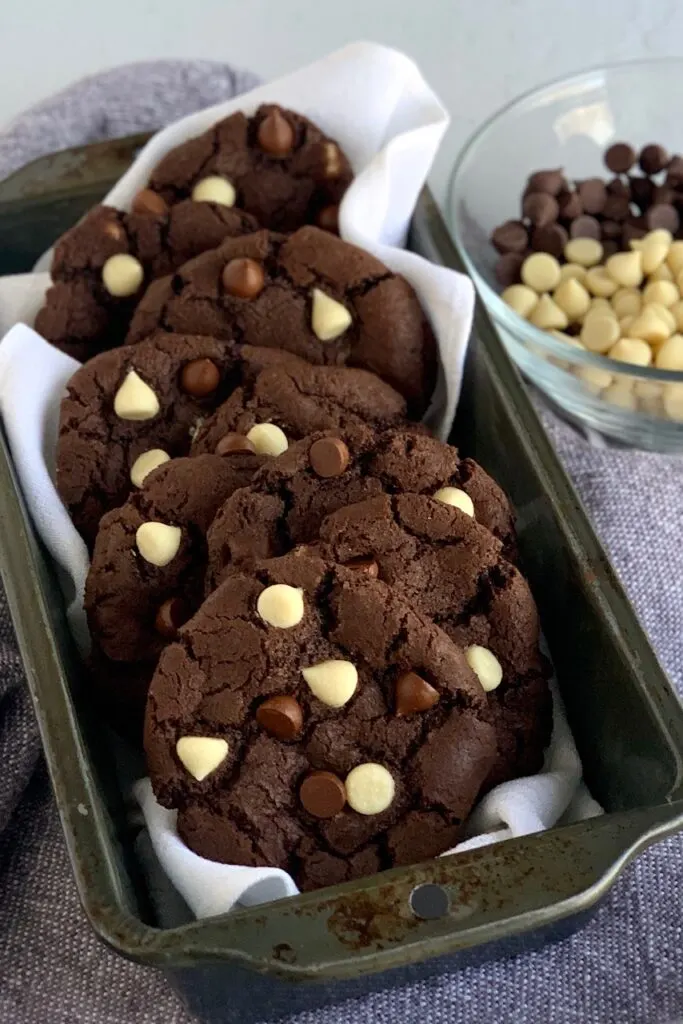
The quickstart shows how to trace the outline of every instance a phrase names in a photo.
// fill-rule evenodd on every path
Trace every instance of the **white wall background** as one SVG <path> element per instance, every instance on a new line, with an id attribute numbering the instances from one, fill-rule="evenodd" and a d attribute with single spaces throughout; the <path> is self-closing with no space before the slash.
<path id="1" fill-rule="evenodd" d="M 503 0 L 113 0 L 0 0 L 0 127 L 21 110 L 81 76 L 128 61 L 193 57 L 232 62 L 271 78 L 303 64 L 357 38 L 367 38 L 393 45 L 412 55 L 452 113 L 453 125 L 434 172 L 433 183 L 441 195 L 454 154 L 475 125 L 508 99 L 539 82 L 607 61 L 641 56 L 683 54 L 683 3 L 672 0 Z"/>

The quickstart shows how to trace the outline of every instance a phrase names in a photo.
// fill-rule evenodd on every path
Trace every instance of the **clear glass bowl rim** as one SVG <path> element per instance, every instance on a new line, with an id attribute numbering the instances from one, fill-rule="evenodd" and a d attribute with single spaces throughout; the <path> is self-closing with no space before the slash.
<path id="1" fill-rule="evenodd" d="M 612 373 L 642 378 L 653 382 L 683 384 L 683 371 L 662 370 L 651 366 L 644 367 L 615 360 L 603 355 L 571 347 L 539 328 L 524 320 L 509 307 L 479 273 L 471 259 L 459 230 L 455 202 L 458 189 L 458 177 L 467 164 L 476 158 L 478 149 L 490 131 L 509 115 L 524 112 L 525 108 L 534 106 L 548 94 L 560 88 L 587 87 L 612 71 L 648 69 L 663 65 L 679 66 L 683 77 L 683 58 L 667 56 L 606 63 L 581 72 L 551 80 L 542 85 L 529 89 L 494 112 L 469 136 L 457 156 L 450 177 L 448 191 L 448 212 L 449 226 L 458 249 L 485 305 L 495 320 L 499 322 L 527 346 L 531 343 L 551 356 L 578 365 L 599 367 Z"/>

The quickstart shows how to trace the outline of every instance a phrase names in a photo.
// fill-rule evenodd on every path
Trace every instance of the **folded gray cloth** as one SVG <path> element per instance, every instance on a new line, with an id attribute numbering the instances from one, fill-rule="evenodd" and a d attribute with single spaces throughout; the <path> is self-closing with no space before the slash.
<path id="1" fill-rule="evenodd" d="M 290 1024 L 360 1024 L 381 1019 L 409 1024 L 585 1024 L 590 1021 L 630 1024 L 662 1024 L 683 1020 L 683 952 L 680 893 L 683 889 L 683 841 L 674 837 L 643 854 L 626 872 L 591 922 L 578 934 L 541 951 L 384 991 L 360 1000 L 344 1000 L 344 990 L 330 990 L 333 1007 L 288 1018 Z M 77 1019 L 93 1024 L 179 1024 L 190 1019 L 161 975 L 125 962 L 96 942 L 80 910 L 57 817 L 40 756 L 39 741 L 25 689 L 20 661 L 4 600 L 0 604 L 0 926 L 0 1022 L 16 1024 L 70 1024 Z M 682 527 L 683 459 L 593 448 L 549 412 L 543 412 L 545 424 L 586 505 L 666 669 L 683 693 L 681 634 L 683 561 Z M 130 66 L 86 80 L 18 119 L 0 139 L 0 178 L 43 152 L 154 127 L 251 86 L 253 77 L 217 64 L 165 62 Z M 248 986 L 233 993 L 219 1020 L 239 1021 L 251 1001 Z"/>

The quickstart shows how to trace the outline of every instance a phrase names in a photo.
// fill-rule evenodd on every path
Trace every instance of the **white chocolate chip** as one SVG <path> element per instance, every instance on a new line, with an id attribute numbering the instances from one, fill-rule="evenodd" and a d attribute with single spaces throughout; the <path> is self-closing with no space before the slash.
<path id="1" fill-rule="evenodd" d="M 609 276 L 619 285 L 623 287 L 636 287 L 642 283 L 643 275 L 642 256 L 640 252 L 629 251 L 631 252 L 619 252 L 612 255 L 606 261 L 605 268 Z"/>
<path id="2" fill-rule="evenodd" d="M 617 380 L 604 390 L 601 395 L 602 399 L 613 405 L 626 410 L 635 411 L 637 408 L 637 400 L 634 394 L 630 382 L 623 383 L 621 380 Z"/>
<path id="3" fill-rule="evenodd" d="M 646 245 L 656 242 L 670 246 L 673 241 L 673 234 L 667 229 L 661 228 L 659 229 L 655 229 L 649 232 L 643 237 L 642 242 Z"/>
<path id="4" fill-rule="evenodd" d="M 284 584 L 275 584 L 265 588 L 260 594 L 257 600 L 257 611 L 260 616 L 268 625 L 279 628 L 291 628 L 299 624 L 304 619 L 304 609 L 303 590 Z"/>
<path id="5" fill-rule="evenodd" d="M 633 315 L 627 315 L 620 318 L 618 322 L 620 331 L 622 336 L 627 335 L 628 329 L 636 317 Z"/>
<path id="6" fill-rule="evenodd" d="M 603 246 L 596 240 L 588 238 L 575 238 L 567 242 L 564 251 L 565 258 L 569 262 L 578 264 L 584 267 L 591 267 L 599 263 L 603 256 Z"/>
<path id="7" fill-rule="evenodd" d="M 303 676 L 315 697 L 327 706 L 336 708 L 341 707 L 349 701 L 357 688 L 358 680 L 357 669 L 353 663 L 343 660 L 327 660 L 300 670 Z"/>
<path id="8" fill-rule="evenodd" d="M 202 202 L 211 202 L 229 207 L 234 206 L 236 199 L 236 190 L 229 180 L 221 176 L 213 175 L 200 180 L 194 187 L 191 196 L 192 200 Z"/>
<path id="9" fill-rule="evenodd" d="M 554 292 L 553 299 L 557 306 L 566 314 L 570 321 L 576 321 L 587 313 L 591 302 L 591 296 L 584 286 L 575 278 L 568 278 L 560 283 Z"/>
<path id="10" fill-rule="evenodd" d="M 679 383 L 670 383 L 663 386 L 662 402 L 667 417 L 676 422 L 683 422 L 683 384 Z"/>
<path id="11" fill-rule="evenodd" d="M 544 330 L 555 329 L 561 329 L 567 327 L 569 322 L 567 315 L 553 300 L 549 295 L 543 294 L 529 316 L 529 322 L 539 328 Z"/>
<path id="12" fill-rule="evenodd" d="M 671 243 L 666 259 L 668 266 L 675 278 L 683 269 L 683 241 L 678 240 Z"/>
<path id="13" fill-rule="evenodd" d="M 582 281 L 585 276 L 586 268 L 577 263 L 566 263 L 561 266 L 561 281 L 569 279 L 575 279 Z"/>
<path id="14" fill-rule="evenodd" d="M 641 292 L 636 288 L 620 288 L 614 295 L 611 300 L 611 306 L 616 316 L 620 319 L 623 317 L 636 315 L 640 312 L 642 305 L 642 299 Z"/>
<path id="15" fill-rule="evenodd" d="M 616 282 L 607 272 L 604 266 L 595 266 L 588 270 L 583 283 L 586 288 L 594 295 L 599 297 L 608 298 L 616 293 L 618 286 Z"/>
<path id="16" fill-rule="evenodd" d="M 559 284 L 561 272 L 558 260 L 549 253 L 537 252 L 527 257 L 521 267 L 521 276 L 523 283 L 539 293 L 552 291 Z"/>
<path id="17" fill-rule="evenodd" d="M 614 377 L 609 372 L 601 368 L 588 365 L 577 367 L 574 372 L 577 378 L 582 381 L 588 391 L 594 394 L 598 394 L 612 383 Z"/>
<path id="18" fill-rule="evenodd" d="M 659 267 L 648 276 L 649 282 L 662 281 L 674 281 L 674 275 L 666 262 L 662 262 Z"/>
<path id="19" fill-rule="evenodd" d="M 502 300 L 520 316 L 526 319 L 529 315 L 538 301 L 538 294 L 532 289 L 525 285 L 516 284 L 510 286 L 503 291 L 501 295 Z"/>
<path id="20" fill-rule="evenodd" d="M 658 343 L 664 341 L 671 333 L 667 325 L 659 315 L 648 306 L 645 306 L 641 312 L 634 320 L 631 324 L 628 330 L 628 337 L 633 338 L 639 338 L 652 343 Z"/>
<path id="21" fill-rule="evenodd" d="M 148 562 L 158 567 L 163 567 L 170 563 L 177 553 L 180 547 L 182 532 L 179 527 L 168 525 L 160 522 L 150 521 L 142 524 L 136 531 L 136 546 L 141 556 Z"/>
<path id="22" fill-rule="evenodd" d="M 618 322 L 612 312 L 604 313 L 598 311 L 586 317 L 581 330 L 580 339 L 585 348 L 593 352 L 604 353 L 618 340 L 620 331 Z"/>
<path id="23" fill-rule="evenodd" d="M 141 488 L 145 479 L 152 471 L 170 460 L 170 456 L 163 449 L 150 449 L 139 456 L 135 461 L 130 471 L 130 479 L 134 486 Z"/>
<path id="24" fill-rule="evenodd" d="M 660 369 L 676 371 L 683 371 L 683 335 L 679 334 L 674 334 L 661 345 L 657 352 L 655 360 L 655 366 Z"/>
<path id="25" fill-rule="evenodd" d="M 633 338 L 620 338 L 608 352 L 609 357 L 616 360 L 638 366 L 649 366 L 652 360 L 652 352 L 650 346 L 644 340 Z"/>
<path id="26" fill-rule="evenodd" d="M 159 402 L 153 390 L 142 379 L 135 370 L 130 370 L 115 396 L 114 401 L 114 412 L 121 419 L 133 421 L 142 421 L 150 419 L 156 416 L 160 410 Z"/>
<path id="27" fill-rule="evenodd" d="M 640 250 L 642 263 L 642 268 L 645 275 L 648 276 L 654 273 L 665 263 L 669 250 L 669 244 L 660 240 L 654 239 L 644 240 Z"/>
<path id="28" fill-rule="evenodd" d="M 128 297 L 134 295 L 140 288 L 144 279 L 144 270 L 142 265 L 134 256 L 127 254 L 116 254 L 107 259 L 102 268 L 101 276 L 105 288 L 113 297 Z"/>
<path id="29" fill-rule="evenodd" d="M 310 325 L 313 333 L 319 341 L 333 341 L 341 336 L 351 325 L 351 315 L 347 308 L 317 287 L 312 290 L 312 302 L 310 316 Z"/>
<path id="30" fill-rule="evenodd" d="M 463 490 L 455 487 L 447 486 L 436 491 L 433 497 L 437 500 L 454 507 L 458 508 L 469 516 L 474 517 L 475 512 L 472 500 L 468 494 Z"/>
<path id="31" fill-rule="evenodd" d="M 221 738 L 201 736 L 183 736 L 177 741 L 176 752 L 179 759 L 188 772 L 198 781 L 202 781 L 215 770 L 227 757 L 229 748 L 227 741 Z"/>
<path id="32" fill-rule="evenodd" d="M 647 308 L 657 315 L 669 329 L 670 334 L 675 332 L 676 328 L 676 319 L 671 311 L 665 306 L 659 303 L 653 302 L 649 302 L 645 308 Z"/>
<path id="33" fill-rule="evenodd" d="M 286 435 L 277 425 L 270 423 L 264 423 L 253 426 L 248 432 L 246 437 L 253 445 L 258 455 L 278 456 L 288 449 L 288 441 Z"/>
<path id="34" fill-rule="evenodd" d="M 577 349 L 584 350 L 585 346 L 577 338 L 560 331 L 553 330 L 549 332 L 556 338 L 563 343 Z"/>
<path id="35" fill-rule="evenodd" d="M 503 676 L 502 668 L 499 661 L 489 649 L 479 645 L 473 645 L 465 648 L 465 657 L 471 669 L 477 676 L 484 690 L 488 692 L 496 689 L 501 683 Z"/>
<path id="36" fill-rule="evenodd" d="M 683 299 L 672 306 L 669 311 L 674 318 L 675 326 L 675 330 L 683 331 Z"/>
<path id="37" fill-rule="evenodd" d="M 346 307 L 319 289 L 313 288 L 312 299 L 311 325 L 313 332 L 319 340 L 325 342 L 333 340 L 342 335 L 350 326 L 352 322 L 351 315 Z"/>
<path id="38" fill-rule="evenodd" d="M 658 303 L 668 308 L 674 305 L 681 298 L 679 290 L 673 282 L 667 281 L 656 281 L 648 284 L 643 291 L 643 299 L 644 303 Z"/>
<path id="39" fill-rule="evenodd" d="M 383 766 L 377 763 L 368 762 L 353 768 L 346 778 L 345 783 L 347 802 L 350 807 L 358 813 L 365 815 L 373 815 L 380 814 L 388 808 L 393 801 L 395 793 L 395 784 L 391 773 Z"/>

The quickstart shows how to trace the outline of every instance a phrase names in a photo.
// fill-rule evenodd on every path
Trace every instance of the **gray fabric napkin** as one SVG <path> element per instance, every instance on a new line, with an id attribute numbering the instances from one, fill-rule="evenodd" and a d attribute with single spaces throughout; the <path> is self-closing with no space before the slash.
<path id="1" fill-rule="evenodd" d="M 626 872 L 591 922 L 578 934 L 541 951 L 403 986 L 358 1000 L 346 1000 L 342 989 L 329 1009 L 287 1017 L 288 1024 L 360 1024 L 381 1019 L 409 1024 L 584 1024 L 589 1021 L 631 1024 L 665 1024 L 683 1020 L 683 839 L 673 838 L 644 853 Z M 100 945 L 90 931 L 79 906 L 58 821 L 40 753 L 40 746 L 4 597 L 0 594 L 0 891 L 0 1022 L 16 1024 L 129 1024 L 182 1024 L 191 1020 L 161 975 L 126 962 Z M 683 558 L 682 527 L 683 459 L 593 448 L 547 410 L 543 419 L 566 467 L 575 482 L 665 668 L 683 693 L 683 651 L 681 645 Z M 157 127 L 196 108 L 222 100 L 254 84 L 255 77 L 207 62 L 163 62 L 130 66 L 87 79 L 17 119 L 0 138 L 0 178 L 39 155 L 63 147 Z M 221 1020 L 238 1021 L 250 1002 L 249 988 L 233 992 Z"/>

